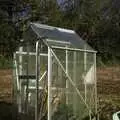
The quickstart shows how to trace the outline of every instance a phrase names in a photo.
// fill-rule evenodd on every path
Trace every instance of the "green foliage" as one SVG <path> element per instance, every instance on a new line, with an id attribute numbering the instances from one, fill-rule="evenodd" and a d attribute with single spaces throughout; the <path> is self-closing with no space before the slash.
<path id="1" fill-rule="evenodd" d="M 7 69 L 12 68 L 13 64 L 11 59 L 5 58 L 4 56 L 0 56 L 0 69 Z"/>
<path id="2" fill-rule="evenodd" d="M 0 26 L 0 46 L 1 44 L 0 49 L 1 50 L 0 53 L 3 53 L 5 57 L 13 56 L 12 55 L 12 54 L 16 47 L 17 43 L 16 39 L 15 38 L 15 30 L 13 26 L 8 24 L 9 23 L 2 23 Z"/>
<path id="3" fill-rule="evenodd" d="M 98 60 L 102 60 L 99 62 L 105 64 L 111 61 L 113 62 L 120 61 L 120 52 L 119 54 L 120 48 L 120 40 L 119 42 L 120 36 L 119 32 L 120 30 L 119 20 L 120 18 L 120 9 L 114 5 L 113 4 L 114 0 L 111 4 L 110 0 L 105 1 L 95 0 L 79 0 L 75 7 L 68 6 L 69 9 L 65 10 L 62 10 L 55 0 L 48 0 L 50 1 L 44 0 L 23 0 L 16 5 L 16 10 L 19 10 L 26 6 L 31 6 L 31 10 L 30 12 L 31 16 L 29 19 L 25 20 L 18 21 L 18 32 L 16 32 L 16 29 L 14 25 L 6 23 L 3 19 L 1 19 L 0 24 L 0 42 L 4 43 L 5 45 L 6 53 L 8 54 L 13 52 L 17 46 L 19 42 L 19 39 L 23 37 L 22 36 L 23 32 L 25 31 L 27 27 L 27 23 L 30 21 L 38 21 L 41 23 L 66 28 L 73 29 L 77 31 L 83 39 L 85 39 L 94 49 L 98 51 L 98 56 L 101 58 Z M 3 14 L 1 14 L 1 18 L 5 18 Z"/>

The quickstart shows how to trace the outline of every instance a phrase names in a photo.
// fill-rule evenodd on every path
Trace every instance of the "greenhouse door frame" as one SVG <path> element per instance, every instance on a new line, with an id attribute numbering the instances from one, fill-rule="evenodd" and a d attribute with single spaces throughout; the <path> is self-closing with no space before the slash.
<path id="1" fill-rule="evenodd" d="M 40 69 L 40 55 L 39 57 L 40 51 L 38 51 L 42 48 L 39 49 L 41 43 L 39 42 L 41 41 L 37 41 L 36 44 L 36 95 L 35 110 L 35 120 L 38 120 L 39 119 L 38 115 L 39 117 L 38 108 L 38 103 L 39 89 L 39 83 Z M 47 82 L 48 86 L 48 102 L 47 100 L 48 108 L 48 120 L 51 120 L 51 105 L 50 104 L 51 98 L 50 94 L 51 96 L 50 90 L 51 90 L 50 86 L 51 88 L 51 84 L 52 70 L 52 55 L 50 47 L 48 47 L 48 84 Z M 40 79 L 41 81 L 44 76 L 44 72 Z"/>

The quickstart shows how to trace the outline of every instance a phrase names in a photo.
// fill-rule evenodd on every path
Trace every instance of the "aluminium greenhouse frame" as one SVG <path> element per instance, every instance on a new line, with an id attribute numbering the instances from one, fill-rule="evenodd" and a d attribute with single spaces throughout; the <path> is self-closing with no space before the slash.
<path id="1" fill-rule="evenodd" d="M 85 85 L 85 98 L 83 98 L 83 97 L 70 76 L 68 73 L 68 51 L 72 51 L 74 52 L 74 56 L 76 56 L 76 52 L 83 52 L 84 54 L 84 66 L 85 72 L 87 68 L 86 65 L 87 53 L 92 53 L 94 58 L 94 70 L 95 88 L 95 113 L 97 116 L 97 94 L 96 77 L 96 51 L 92 50 L 82 49 L 77 48 L 73 48 L 67 47 L 70 43 L 65 41 L 55 41 L 48 38 L 42 37 L 38 34 L 37 35 L 39 39 L 35 42 L 36 49 L 34 53 L 29 51 L 25 52 L 24 52 L 22 47 L 19 48 L 19 51 L 16 51 L 15 55 L 14 53 L 14 62 L 16 69 L 15 74 L 17 81 L 18 85 L 17 85 L 21 93 L 21 84 L 18 79 L 19 79 L 18 71 L 17 70 L 17 66 L 16 55 L 19 55 L 19 61 L 22 62 L 22 55 L 26 55 L 31 56 L 29 55 L 34 55 L 36 60 L 35 66 L 36 66 L 35 74 L 34 78 L 36 79 L 35 98 L 35 120 L 39 120 L 39 115 L 38 110 L 39 104 L 38 106 L 39 98 L 39 81 L 43 81 L 42 80 L 47 74 L 48 79 L 47 83 L 48 87 L 48 97 L 47 101 L 48 109 L 48 119 L 46 120 L 52 120 L 51 117 L 51 102 L 50 104 L 51 98 L 51 90 L 52 72 L 52 59 L 53 55 L 62 70 L 71 84 L 75 90 L 77 94 L 85 105 L 86 107 L 89 111 L 89 118 L 90 120 L 92 119 L 91 114 L 91 110 L 89 108 L 88 104 L 86 103 L 87 95 L 86 82 Z M 40 73 L 40 59 L 43 55 L 44 56 L 48 57 L 48 65 L 47 70 L 43 73 L 41 77 L 39 79 Z M 65 55 L 66 62 L 65 68 L 63 65 L 56 54 L 53 50 L 53 49 L 64 50 L 66 51 L 66 57 Z M 48 52 L 47 54 L 41 53 L 41 43 L 42 41 L 44 45 L 45 44 L 48 48 Z M 56 46 L 54 45 L 50 46 L 47 42 L 47 41 L 52 42 L 56 42 L 62 44 L 66 44 L 66 45 L 66 47 Z M 18 107 L 18 111 L 21 112 L 21 96 L 19 96 Z M 76 65 L 74 65 L 74 72 L 76 72 Z M 22 69 L 21 66 L 20 64 L 19 69 Z M 22 72 L 19 71 L 21 75 L 22 75 Z M 66 82 L 66 88 L 68 87 Z M 76 57 L 73 58 L 76 59 Z M 28 78 L 27 78 L 28 80 L 30 79 Z M 76 77 L 75 75 L 74 77 Z M 67 97 L 66 98 L 67 100 Z"/>

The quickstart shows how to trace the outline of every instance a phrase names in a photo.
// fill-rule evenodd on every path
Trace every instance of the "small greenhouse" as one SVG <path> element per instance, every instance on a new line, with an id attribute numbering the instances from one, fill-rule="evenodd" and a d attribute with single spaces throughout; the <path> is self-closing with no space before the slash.
<path id="1" fill-rule="evenodd" d="M 18 109 L 18 112 L 27 116 L 25 120 L 29 119 L 30 120 L 91 120 L 96 118 L 97 110 L 97 101 L 96 78 L 96 52 L 72 30 L 49 26 L 37 23 L 30 23 L 29 27 L 24 36 L 24 39 L 18 49 L 14 54 L 14 75 L 13 88 L 14 101 L 17 105 Z"/>

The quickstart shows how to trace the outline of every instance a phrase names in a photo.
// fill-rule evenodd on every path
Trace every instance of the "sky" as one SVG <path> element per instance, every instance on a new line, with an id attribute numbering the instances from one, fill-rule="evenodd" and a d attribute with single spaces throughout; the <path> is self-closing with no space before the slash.
<path id="1" fill-rule="evenodd" d="M 70 6 L 71 5 L 72 5 L 73 0 L 57 0 L 58 5 L 60 6 L 62 10 L 66 10 L 68 4 L 66 4 L 64 3 L 68 1 Z"/>
<path id="2" fill-rule="evenodd" d="M 63 3 L 64 3 L 65 0 L 57 0 L 57 1 L 59 5 Z"/>

